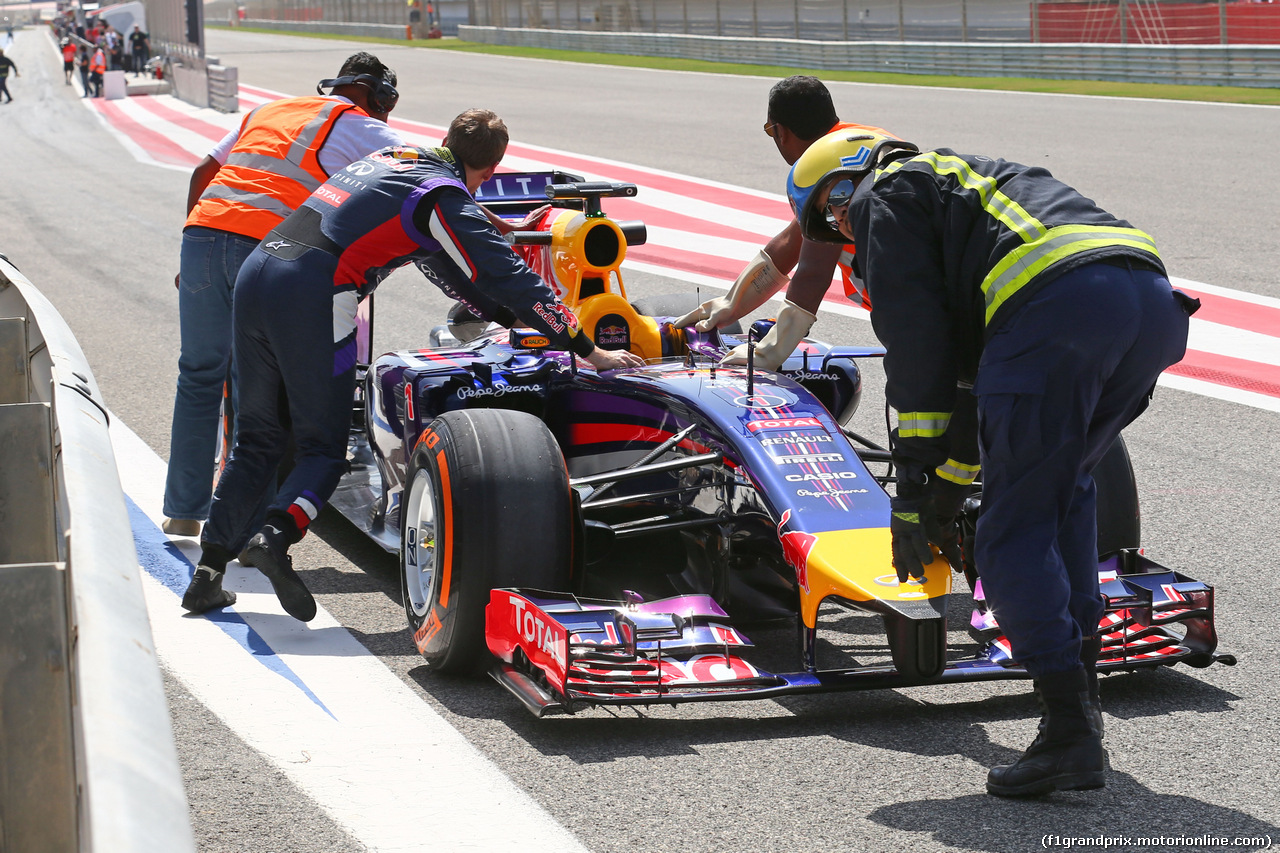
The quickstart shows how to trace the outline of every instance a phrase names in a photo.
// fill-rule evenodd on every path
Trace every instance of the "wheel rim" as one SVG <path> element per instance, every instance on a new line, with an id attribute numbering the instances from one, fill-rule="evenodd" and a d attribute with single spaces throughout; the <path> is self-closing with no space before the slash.
<path id="1" fill-rule="evenodd" d="M 418 469 L 410 485 L 408 501 L 404 508 L 405 518 L 405 536 L 401 551 L 402 569 L 405 581 L 406 604 L 418 617 L 425 617 L 430 606 L 432 583 L 434 577 L 436 532 L 434 490 L 431 478 L 427 471 Z"/>

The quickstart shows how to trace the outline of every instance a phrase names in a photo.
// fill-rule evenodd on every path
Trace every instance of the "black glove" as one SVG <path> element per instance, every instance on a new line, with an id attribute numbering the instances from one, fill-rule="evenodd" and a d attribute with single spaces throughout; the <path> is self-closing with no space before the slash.
<path id="1" fill-rule="evenodd" d="M 937 546 L 954 570 L 963 571 L 964 559 L 960 526 L 958 520 L 965 500 L 973 491 L 971 486 L 958 484 L 941 477 L 933 477 L 926 487 L 934 508 L 934 528 L 929 531 L 929 540 Z"/>
<path id="2" fill-rule="evenodd" d="M 890 527 L 892 542 L 892 559 L 900 583 L 907 583 L 908 577 L 923 578 L 925 571 L 924 566 L 933 561 L 934 555 L 929 543 L 935 536 L 941 538 L 937 525 L 932 499 L 927 497 L 917 498 L 894 497 L 891 501 L 891 514 Z"/>

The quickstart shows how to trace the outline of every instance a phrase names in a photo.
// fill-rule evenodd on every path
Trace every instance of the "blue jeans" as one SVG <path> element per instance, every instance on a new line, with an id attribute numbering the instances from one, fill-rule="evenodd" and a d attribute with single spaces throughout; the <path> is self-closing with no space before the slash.
<path id="1" fill-rule="evenodd" d="M 209 516 L 223 386 L 228 379 L 232 344 L 232 295 L 238 270 L 259 242 L 251 238 L 197 226 L 186 228 L 181 246 L 179 301 L 181 352 L 171 431 L 170 453 L 163 509 L 167 518 L 203 520 Z"/>
<path id="2" fill-rule="evenodd" d="M 1091 473 L 1120 432 L 1144 410 L 1160 372 L 1184 357 L 1189 315 L 1162 274 L 1095 262 L 1069 272 L 1045 286 L 999 328 L 984 348 L 974 389 L 978 398 L 983 494 L 975 541 L 976 565 L 989 601 L 1017 659 L 1033 677 L 1078 669 L 1081 638 L 1096 634 L 1104 608 L 1099 594 L 1095 484 Z"/>

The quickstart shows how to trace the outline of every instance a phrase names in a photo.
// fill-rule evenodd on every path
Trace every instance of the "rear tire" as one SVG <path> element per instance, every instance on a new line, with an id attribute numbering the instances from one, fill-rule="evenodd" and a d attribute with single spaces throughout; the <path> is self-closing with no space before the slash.
<path id="1" fill-rule="evenodd" d="M 568 589 L 571 564 L 572 510 L 570 487 L 564 460 L 552 434 L 539 419 L 526 413 L 499 409 L 470 409 L 446 413 L 429 424 L 411 457 L 402 508 L 401 581 L 405 613 L 416 644 L 428 667 L 441 673 L 472 673 L 489 659 L 484 633 L 485 608 L 494 588 L 521 587 L 556 591 Z"/>
<path id="2" fill-rule="evenodd" d="M 653 317 L 666 317 L 677 318 L 685 315 L 697 308 L 705 301 L 696 294 L 668 294 L 643 298 L 631 304 L 642 315 Z M 742 325 L 736 320 L 719 330 L 723 333 L 733 335 L 743 335 Z"/>

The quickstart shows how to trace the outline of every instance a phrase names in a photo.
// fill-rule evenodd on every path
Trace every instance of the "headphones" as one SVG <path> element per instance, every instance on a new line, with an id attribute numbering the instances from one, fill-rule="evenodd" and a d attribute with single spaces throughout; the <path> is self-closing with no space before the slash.
<path id="1" fill-rule="evenodd" d="M 399 95 L 395 87 L 384 79 L 380 79 L 370 74 L 358 74 L 350 76 L 321 80 L 317 85 L 317 94 L 326 94 L 324 90 L 346 85 L 362 85 L 370 90 L 369 101 L 374 110 L 381 113 L 389 113 L 397 103 Z"/>

